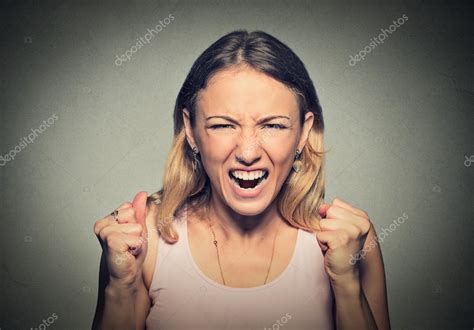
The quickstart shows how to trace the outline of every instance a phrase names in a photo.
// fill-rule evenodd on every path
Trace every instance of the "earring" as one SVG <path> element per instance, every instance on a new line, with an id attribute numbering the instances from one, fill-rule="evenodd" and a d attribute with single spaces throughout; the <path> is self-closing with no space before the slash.
<path id="1" fill-rule="evenodd" d="M 193 147 L 192 148 L 193 156 L 193 160 L 192 164 L 193 172 L 195 172 L 197 168 L 197 164 L 199 161 L 197 156 L 199 152 L 197 147 L 195 146 Z"/>
<path id="2" fill-rule="evenodd" d="M 293 169 L 296 173 L 300 172 L 302 167 L 301 156 L 301 151 L 300 151 L 297 149 L 295 153 L 295 160 L 293 164 Z"/>

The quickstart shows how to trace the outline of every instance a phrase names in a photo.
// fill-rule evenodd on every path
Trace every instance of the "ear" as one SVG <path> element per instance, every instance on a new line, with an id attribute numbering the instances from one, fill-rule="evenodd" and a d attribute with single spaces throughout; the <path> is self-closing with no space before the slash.
<path id="1" fill-rule="evenodd" d="M 314 118 L 314 114 L 310 111 L 308 111 L 305 115 L 305 119 L 303 124 L 303 128 L 299 143 L 298 144 L 298 149 L 301 151 L 305 145 L 309 136 L 309 134 L 313 126 Z"/>
<path id="2" fill-rule="evenodd" d="M 192 148 L 197 145 L 195 142 L 193 131 L 191 125 L 190 116 L 189 111 L 185 108 L 184 107 L 182 111 L 183 113 L 183 120 L 185 128 L 185 132 L 188 143 L 190 146 Z"/>

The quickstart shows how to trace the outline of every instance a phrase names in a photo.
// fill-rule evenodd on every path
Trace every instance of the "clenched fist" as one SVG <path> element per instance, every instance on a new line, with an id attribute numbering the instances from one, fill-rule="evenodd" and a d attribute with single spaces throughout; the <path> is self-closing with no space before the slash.
<path id="1" fill-rule="evenodd" d="M 363 247 L 371 226 L 371 223 L 366 212 L 354 207 L 338 198 L 334 198 L 332 205 L 324 203 L 319 207 L 319 213 L 322 218 L 320 222 L 321 231 L 316 231 L 316 237 L 324 255 L 325 269 L 331 280 L 348 275 L 356 274 L 358 265 L 351 262 L 353 256 L 360 252 Z"/>
<path id="2" fill-rule="evenodd" d="M 106 258 L 110 281 L 117 283 L 122 286 L 132 286 L 141 275 L 142 265 L 146 255 L 147 249 L 147 229 L 145 220 L 147 192 L 139 192 L 134 198 L 133 203 L 125 202 L 117 209 L 118 213 L 117 222 L 112 214 L 102 219 L 97 221 L 94 226 L 94 231 L 99 240 Z"/>

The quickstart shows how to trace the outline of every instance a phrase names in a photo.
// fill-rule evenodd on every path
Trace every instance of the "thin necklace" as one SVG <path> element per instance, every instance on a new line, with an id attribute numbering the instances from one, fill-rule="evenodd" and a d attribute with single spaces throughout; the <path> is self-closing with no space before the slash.
<path id="1" fill-rule="evenodd" d="M 209 216 L 207 216 L 208 222 L 209 222 L 209 226 L 212 232 L 213 236 L 213 244 L 215 245 L 216 249 L 217 257 L 220 271 L 223 283 L 226 285 L 221 265 L 220 260 L 218 246 L 218 242 L 216 239 L 215 234 L 212 228 L 212 224 Z M 279 231 L 280 227 L 280 225 L 276 232 L 273 241 L 273 245 L 271 258 L 270 262 L 265 279 L 264 283 L 262 284 L 266 284 L 271 267 L 273 259 L 276 237 Z"/>

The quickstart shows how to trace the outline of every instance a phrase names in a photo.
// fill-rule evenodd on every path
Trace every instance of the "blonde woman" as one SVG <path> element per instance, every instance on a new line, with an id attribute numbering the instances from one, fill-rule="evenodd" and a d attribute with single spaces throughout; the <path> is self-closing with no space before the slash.
<path id="1" fill-rule="evenodd" d="M 192 67 L 178 95 L 174 111 L 174 141 L 166 163 L 162 189 L 148 197 L 146 192 L 137 193 L 132 203 L 124 203 L 110 215 L 96 222 L 94 229 L 103 249 L 100 273 L 99 294 L 93 328 L 108 329 L 260 329 L 390 329 L 383 264 L 374 229 L 366 212 L 338 198 L 324 204 L 324 179 L 323 116 L 315 88 L 302 62 L 290 48 L 267 33 L 238 30 L 223 36 L 201 54 Z M 370 243 L 371 247 L 362 258 L 354 258 Z"/>

